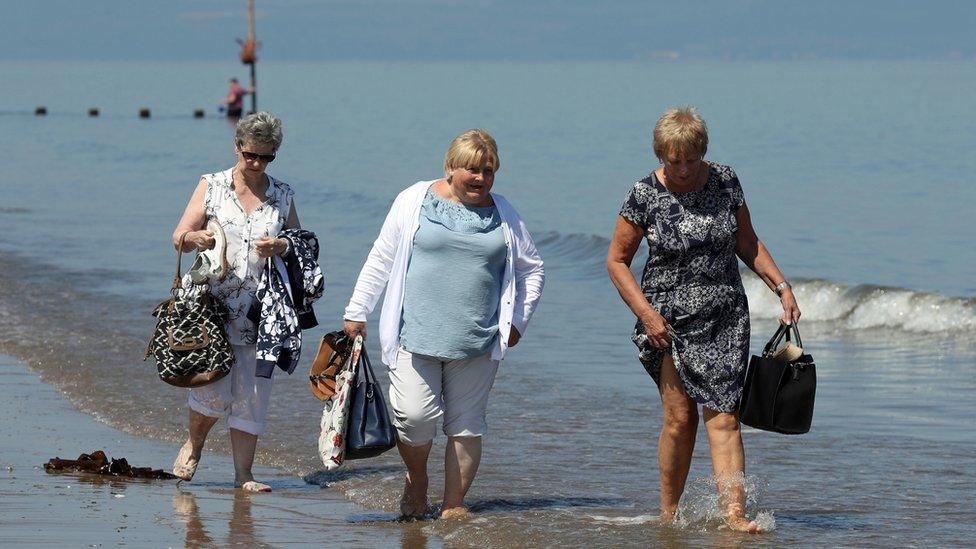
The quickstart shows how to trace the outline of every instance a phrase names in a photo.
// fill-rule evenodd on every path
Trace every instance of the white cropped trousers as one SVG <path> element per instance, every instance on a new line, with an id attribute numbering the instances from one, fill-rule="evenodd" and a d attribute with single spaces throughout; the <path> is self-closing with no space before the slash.
<path id="1" fill-rule="evenodd" d="M 468 359 L 447 360 L 411 353 L 400 347 L 390 371 L 390 403 L 394 413 L 393 423 L 397 429 L 401 442 L 413 446 L 421 446 L 432 441 L 436 433 L 436 426 L 439 419 L 443 418 L 443 433 L 450 437 L 480 437 L 487 433 L 486 412 L 489 393 L 494 383 L 499 363 L 488 354 Z"/>
<path id="2" fill-rule="evenodd" d="M 264 432 L 273 380 L 273 376 L 269 378 L 256 377 L 256 345 L 232 345 L 235 357 L 235 364 L 229 373 L 216 382 L 189 390 L 188 404 L 191 409 L 205 416 L 219 418 L 228 417 L 228 423 L 231 428 L 259 436 Z"/>

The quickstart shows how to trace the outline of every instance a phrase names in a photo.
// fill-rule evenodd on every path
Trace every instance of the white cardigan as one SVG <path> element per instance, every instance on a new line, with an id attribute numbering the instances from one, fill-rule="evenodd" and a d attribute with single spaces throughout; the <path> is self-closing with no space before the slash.
<path id="1" fill-rule="evenodd" d="M 406 274 L 415 234 L 418 229 L 421 207 L 427 191 L 435 181 L 421 181 L 407 188 L 397 196 L 368 255 L 344 314 L 345 320 L 365 322 L 368 314 L 374 309 L 381 293 L 386 289 L 379 325 L 379 334 L 384 364 L 393 365 L 398 347 Z M 507 350 L 510 329 L 512 325 L 523 335 L 540 298 L 545 280 L 543 262 L 524 223 L 511 204 L 500 195 L 491 194 L 501 218 L 507 253 L 499 305 L 499 334 L 492 349 L 491 359 L 502 360 Z"/>

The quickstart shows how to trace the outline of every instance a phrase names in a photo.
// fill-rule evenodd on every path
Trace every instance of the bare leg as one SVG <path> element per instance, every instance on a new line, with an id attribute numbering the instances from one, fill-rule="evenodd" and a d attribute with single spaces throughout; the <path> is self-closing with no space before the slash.
<path id="1" fill-rule="evenodd" d="M 401 515 L 405 518 L 423 518 L 427 510 L 427 494 L 428 482 L 427 463 L 432 446 L 432 442 L 419 446 L 411 446 L 398 441 L 397 446 L 402 459 L 407 468 L 404 491 L 401 501 Z"/>
<path id="2" fill-rule="evenodd" d="M 696 403 L 689 397 L 677 372 L 671 354 L 666 354 L 663 362 L 659 388 L 664 412 L 663 425 L 659 439 L 658 450 L 660 477 L 660 514 L 662 523 L 669 523 L 673 521 L 678 508 L 679 501 L 685 487 L 694 448 L 699 417 Z"/>
<path id="3" fill-rule="evenodd" d="M 462 518 L 468 514 L 467 509 L 463 504 L 464 499 L 476 475 L 480 464 L 482 453 L 482 437 L 468 436 L 470 437 L 449 437 L 445 453 L 445 486 L 441 518 Z"/>
<path id="4" fill-rule="evenodd" d="M 206 439 L 210 431 L 219 419 L 201 414 L 191 409 L 189 413 L 188 429 L 189 433 L 187 440 L 179 452 L 173 468 L 176 475 L 184 480 L 191 479 L 199 462 Z"/>
<path id="5" fill-rule="evenodd" d="M 717 412 L 708 408 L 704 408 L 705 427 L 709 438 L 712 462 L 720 497 L 720 503 L 724 507 L 725 519 L 730 528 L 736 531 L 752 533 L 759 533 L 763 531 L 755 521 L 749 521 L 745 517 L 744 460 L 744 453 L 739 422 L 737 413 Z"/>
<path id="6" fill-rule="evenodd" d="M 251 492 L 270 492 L 271 488 L 267 485 L 254 480 L 252 469 L 258 436 L 231 427 L 230 431 L 235 473 L 235 485 Z"/>

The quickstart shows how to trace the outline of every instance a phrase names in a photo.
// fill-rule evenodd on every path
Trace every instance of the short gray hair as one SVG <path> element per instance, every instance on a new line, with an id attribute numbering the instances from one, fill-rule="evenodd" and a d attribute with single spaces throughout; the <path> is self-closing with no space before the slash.
<path id="1" fill-rule="evenodd" d="M 282 126 L 280 119 L 268 112 L 263 111 L 250 114 L 240 119 L 236 125 L 236 140 L 239 146 L 249 142 L 269 145 L 276 151 L 280 146 L 283 139 Z"/>

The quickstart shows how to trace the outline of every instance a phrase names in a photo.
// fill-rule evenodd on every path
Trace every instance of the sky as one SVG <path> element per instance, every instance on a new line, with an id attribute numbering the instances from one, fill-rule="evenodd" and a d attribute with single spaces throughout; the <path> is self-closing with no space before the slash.
<path id="1" fill-rule="evenodd" d="M 257 38 L 262 42 L 261 59 L 276 60 L 633 60 L 660 58 L 703 59 L 976 59 L 976 1 L 966 0 L 672 0 L 279 0 L 257 0 Z M 246 35 L 245 0 L 0 0 L 0 60 L 219 60 L 238 55 L 235 39 Z"/>

